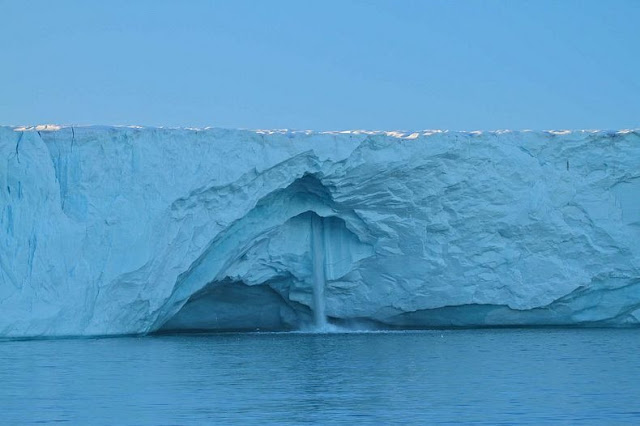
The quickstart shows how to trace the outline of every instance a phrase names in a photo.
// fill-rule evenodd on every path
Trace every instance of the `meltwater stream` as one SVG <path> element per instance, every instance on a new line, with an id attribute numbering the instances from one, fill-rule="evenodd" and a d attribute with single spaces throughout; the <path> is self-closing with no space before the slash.
<path id="1" fill-rule="evenodd" d="M 313 277 L 314 324 L 317 329 L 321 330 L 327 327 L 327 322 L 325 308 L 324 292 L 326 283 L 325 272 L 325 248 L 323 218 L 314 214 L 311 217 L 311 225 L 312 229 L 311 236 L 311 246 Z"/>

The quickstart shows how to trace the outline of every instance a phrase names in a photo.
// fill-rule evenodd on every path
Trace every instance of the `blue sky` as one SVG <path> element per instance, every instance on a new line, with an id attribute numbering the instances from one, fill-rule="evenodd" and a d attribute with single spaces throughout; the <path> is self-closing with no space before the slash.
<path id="1" fill-rule="evenodd" d="M 0 0 L 0 124 L 134 124 L 158 126 L 205 126 L 251 128 L 420 130 L 436 128 L 456 130 L 602 128 L 640 128 L 640 1 L 514 1 L 327 1 L 232 0 L 226 1 L 38 1 Z"/>

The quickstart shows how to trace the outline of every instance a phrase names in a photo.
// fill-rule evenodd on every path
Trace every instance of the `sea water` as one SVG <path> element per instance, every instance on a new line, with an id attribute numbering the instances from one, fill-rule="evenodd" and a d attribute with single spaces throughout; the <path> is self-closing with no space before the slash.
<path id="1" fill-rule="evenodd" d="M 460 421 L 498 423 L 640 423 L 640 329 L 496 329 L 350 333 L 240 333 L 56 340 L 0 341 L 0 422 L 7 424 L 68 422 L 83 424 L 191 424 L 214 423 L 383 423 L 400 422 L 423 423 Z"/>

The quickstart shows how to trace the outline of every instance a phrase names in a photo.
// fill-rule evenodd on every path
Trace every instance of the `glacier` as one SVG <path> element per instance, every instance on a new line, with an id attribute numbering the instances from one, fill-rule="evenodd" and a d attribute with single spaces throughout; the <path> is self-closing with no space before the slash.
<path id="1" fill-rule="evenodd" d="M 374 132 L 362 131 L 331 132 L 76 126 L 4 127 L 0 129 L 0 337 L 89 336 L 196 330 L 296 330 L 328 325 L 353 327 L 598 326 L 637 326 L 640 322 L 640 131 L 615 131 Z"/>

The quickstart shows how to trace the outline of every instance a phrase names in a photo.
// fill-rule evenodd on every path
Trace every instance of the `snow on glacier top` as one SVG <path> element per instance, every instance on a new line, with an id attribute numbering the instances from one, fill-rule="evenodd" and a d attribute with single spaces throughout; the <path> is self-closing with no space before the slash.
<path id="1" fill-rule="evenodd" d="M 417 131 L 397 130 L 367 130 L 363 129 L 322 131 L 289 129 L 252 129 L 244 128 L 233 129 L 210 126 L 204 127 L 173 127 L 129 125 L 74 125 L 40 124 L 29 126 L 6 126 L 17 132 L 52 132 L 61 130 L 66 128 L 98 130 L 112 129 L 161 130 L 203 131 L 214 130 L 234 130 L 250 132 L 265 135 L 312 135 L 316 134 L 333 135 L 381 135 L 401 139 L 413 139 L 440 134 L 453 133 L 475 136 L 486 134 L 492 134 L 499 135 L 511 133 L 539 133 L 557 136 L 568 135 L 573 133 L 590 134 L 604 133 L 609 134 L 624 134 L 640 132 L 640 128 L 632 129 L 607 130 L 595 129 L 586 129 L 538 130 L 526 129 L 520 130 L 504 129 L 492 130 L 454 131 L 443 129 L 426 129 Z"/>

